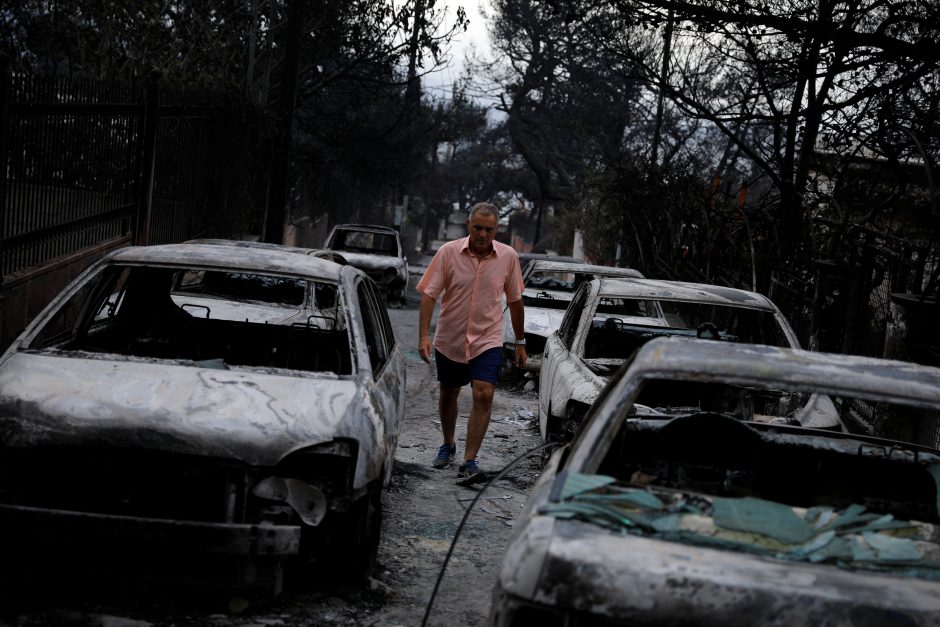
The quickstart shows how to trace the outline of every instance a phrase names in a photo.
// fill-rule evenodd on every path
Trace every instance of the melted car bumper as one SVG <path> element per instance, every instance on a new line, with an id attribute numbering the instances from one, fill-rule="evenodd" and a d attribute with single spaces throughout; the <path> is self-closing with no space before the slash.
<path id="1" fill-rule="evenodd" d="M 563 520 L 557 525 L 535 595 L 520 596 L 516 590 L 504 590 L 508 598 L 558 612 L 622 621 L 626 624 L 680 624 L 695 616 L 696 624 L 731 625 L 830 624 L 835 625 L 878 625 L 883 624 L 940 625 L 940 583 L 882 572 L 841 569 L 836 566 L 779 560 L 767 557 L 616 533 L 582 522 Z"/>
<path id="2" fill-rule="evenodd" d="M 121 550 L 202 554 L 275 557 L 295 555 L 299 553 L 301 531 L 299 526 L 238 524 L 125 516 L 0 504 L 0 528 L 4 529 L 7 540 L 24 537 L 25 532 L 46 551 L 60 544 L 63 548 L 74 549 L 83 546 L 89 550 L 101 549 L 112 552 Z M 30 551 L 29 547 L 17 546 L 18 552 Z"/>

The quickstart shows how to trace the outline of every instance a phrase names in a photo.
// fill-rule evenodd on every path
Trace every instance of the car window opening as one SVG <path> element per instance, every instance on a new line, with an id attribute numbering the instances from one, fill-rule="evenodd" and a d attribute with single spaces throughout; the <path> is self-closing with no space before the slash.
<path id="1" fill-rule="evenodd" d="M 891 568 L 906 574 L 940 579 L 940 545 L 933 530 L 940 521 L 937 481 L 940 455 L 931 450 L 901 442 L 871 441 L 864 436 L 794 428 L 813 395 L 754 387 L 670 379 L 644 381 L 634 404 L 594 474 L 561 473 L 553 489 L 553 502 L 540 510 L 547 515 L 579 519 L 623 531 L 680 542 L 762 554 L 785 559 L 835 563 L 852 568 Z M 831 397 L 841 416 L 860 413 L 891 426 L 899 436 L 898 425 L 929 426 L 938 419 L 936 410 L 843 397 Z"/>
<path id="2" fill-rule="evenodd" d="M 62 306 L 32 342 L 30 348 L 68 350 L 183 361 L 206 367 L 258 367 L 351 374 L 352 370 L 349 340 L 342 321 L 336 285 L 250 272 L 216 270 L 115 266 L 102 273 L 98 281 L 75 294 Z"/>

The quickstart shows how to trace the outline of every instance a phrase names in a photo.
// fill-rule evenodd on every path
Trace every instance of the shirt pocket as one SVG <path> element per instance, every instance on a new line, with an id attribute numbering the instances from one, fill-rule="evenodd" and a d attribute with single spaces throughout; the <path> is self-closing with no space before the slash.
<path id="1" fill-rule="evenodd" d="M 500 303 L 504 292 L 504 283 L 500 278 L 491 276 L 487 279 L 484 291 L 487 298 L 493 302 Z"/>

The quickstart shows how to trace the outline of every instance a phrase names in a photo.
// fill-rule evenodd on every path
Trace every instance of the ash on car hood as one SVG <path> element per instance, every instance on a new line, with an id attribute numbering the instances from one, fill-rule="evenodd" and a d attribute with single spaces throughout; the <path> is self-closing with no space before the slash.
<path id="1" fill-rule="evenodd" d="M 224 370 L 162 363 L 101 359 L 76 359 L 44 354 L 19 353 L 12 356 L 0 373 L 0 441 L 9 446 L 96 444 L 106 446 L 137 447 L 176 453 L 235 459 L 255 465 L 274 465 L 291 451 L 342 436 L 356 438 L 364 447 L 379 441 L 381 423 L 356 392 L 355 380 L 348 378 L 281 375 L 264 371 Z"/>
<path id="2" fill-rule="evenodd" d="M 844 570 L 832 565 L 792 562 L 706 547 L 693 546 L 614 532 L 577 520 L 556 520 L 547 546 L 541 580 L 533 596 L 537 602 L 649 624 L 678 624 L 694 614 L 698 624 L 747 625 L 815 624 L 824 616 L 837 625 L 881 625 L 888 616 L 903 624 L 940 624 L 940 598 L 936 581 L 899 577 L 885 572 Z"/>

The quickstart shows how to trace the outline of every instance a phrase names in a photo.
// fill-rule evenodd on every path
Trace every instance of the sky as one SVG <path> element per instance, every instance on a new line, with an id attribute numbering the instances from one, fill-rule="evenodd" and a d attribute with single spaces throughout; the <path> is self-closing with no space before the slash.
<path id="1" fill-rule="evenodd" d="M 428 75 L 423 80 L 424 89 L 436 99 L 441 98 L 448 98 L 453 84 L 460 76 L 463 69 L 463 61 L 466 53 L 472 45 L 484 51 L 488 45 L 488 38 L 484 21 L 480 11 L 480 4 L 486 5 L 488 0 L 439 0 L 436 4 L 446 7 L 449 21 L 448 25 L 452 24 L 458 7 L 463 6 L 470 23 L 467 31 L 458 33 L 451 46 L 450 61 L 449 67 Z"/>

